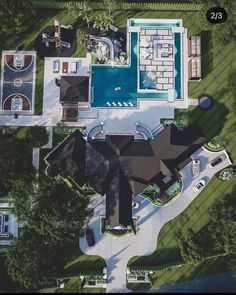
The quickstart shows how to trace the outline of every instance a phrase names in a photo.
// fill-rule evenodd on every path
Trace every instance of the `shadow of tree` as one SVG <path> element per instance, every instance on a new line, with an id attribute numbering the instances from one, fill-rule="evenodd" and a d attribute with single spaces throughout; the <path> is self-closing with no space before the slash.
<path id="1" fill-rule="evenodd" d="M 209 72 L 210 73 L 213 69 L 213 54 L 211 50 L 212 48 L 212 32 L 210 31 L 202 31 L 200 34 L 201 38 L 201 42 L 202 60 L 202 78 L 205 78 Z"/>
<path id="2" fill-rule="evenodd" d="M 217 99 L 219 95 L 218 93 L 217 97 L 213 97 L 213 104 L 212 108 L 206 111 L 196 107 L 187 111 L 181 111 L 181 110 L 176 112 L 177 116 L 185 113 L 187 116 L 190 123 L 191 124 L 195 125 L 200 128 L 203 135 L 204 136 L 205 136 L 207 141 L 208 141 L 217 135 L 219 135 L 224 127 L 225 121 L 226 123 L 226 117 L 229 112 L 229 111 L 224 104 L 220 103 Z"/>

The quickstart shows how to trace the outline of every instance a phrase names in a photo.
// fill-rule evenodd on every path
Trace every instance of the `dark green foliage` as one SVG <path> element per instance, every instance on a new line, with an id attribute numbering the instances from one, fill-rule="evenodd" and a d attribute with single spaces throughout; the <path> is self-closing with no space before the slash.
<path id="1" fill-rule="evenodd" d="M 73 240 L 76 233 L 78 234 L 86 221 L 89 215 L 86 209 L 89 200 L 83 192 L 79 193 L 71 188 L 70 189 L 62 179 L 52 179 L 42 175 L 38 180 L 27 185 L 22 181 L 16 181 L 13 186 L 11 191 L 7 196 L 12 200 L 13 208 L 14 206 L 13 212 L 18 218 L 19 222 L 24 222 L 26 227 L 36 231 L 41 235 L 50 236 L 51 243 L 56 244 L 61 243 L 65 240 Z"/>
<path id="2" fill-rule="evenodd" d="M 7 130 L 1 129 L 0 132 L 0 197 L 5 197 L 11 186 L 14 181 L 18 179 L 23 179 L 27 182 L 31 180 L 34 171 L 32 165 L 32 151 L 31 149 L 25 140 L 20 140 L 16 135 L 14 129 L 12 133 L 9 127 Z"/>
<path id="3" fill-rule="evenodd" d="M 20 180 L 15 182 L 8 196 L 12 201 L 13 207 L 12 212 L 17 216 L 19 221 L 24 224 L 24 228 L 20 232 L 19 240 L 15 240 L 8 253 L 6 263 L 11 279 L 26 288 L 35 289 L 49 287 L 53 285 L 56 278 L 63 272 L 67 259 L 65 254 L 69 244 L 73 245 L 81 230 L 91 213 L 86 209 L 88 204 L 88 199 L 82 192 L 78 194 L 78 192 L 68 187 L 64 181 L 60 179 L 51 179 L 45 176 L 41 177 L 29 184 L 27 184 Z"/>
<path id="4" fill-rule="evenodd" d="M 7 39 L 8 37 L 7 33 L 8 31 L 8 27 L 15 27 L 16 32 L 17 32 L 25 20 L 26 16 L 26 15 L 30 15 L 34 14 L 34 12 L 31 0 L 23 0 L 19 1 L 13 0 L 1 0 L 0 3 L 0 34 L 1 42 Z"/>
<path id="5" fill-rule="evenodd" d="M 47 144 L 49 137 L 45 127 L 39 126 L 33 126 L 29 128 L 28 128 L 26 132 L 26 136 L 25 138 L 28 143 L 30 146 L 35 148 L 45 146 L 43 145 Z"/>
<path id="6" fill-rule="evenodd" d="M 36 231 L 25 228 L 21 231 L 21 235 L 19 239 L 14 241 L 7 253 L 5 266 L 6 264 L 9 276 L 11 277 L 13 281 L 18 283 L 27 289 L 32 289 L 36 291 L 39 288 L 47 286 L 55 285 L 55 281 L 59 270 L 63 267 L 64 263 L 63 258 L 63 245 L 54 246 L 51 242 L 51 236 L 41 235 Z"/>
<path id="7" fill-rule="evenodd" d="M 231 274 L 236 278 L 236 253 L 233 253 L 235 254 L 229 256 L 228 259 L 228 268 Z"/>
<path id="8" fill-rule="evenodd" d="M 158 10 L 189 11 L 197 11 L 201 9 L 201 4 L 195 3 L 183 3 L 179 2 L 171 3 L 172 2 L 165 3 L 161 3 L 154 0 L 150 3 L 134 2 L 125 2 L 116 0 L 114 5 L 112 5 L 112 9 L 110 6 L 110 11 L 113 9 L 118 10 L 145 10 L 153 11 L 154 10 Z M 32 0 L 34 6 L 38 8 L 67 9 L 71 7 L 71 3 L 73 3 L 75 9 L 82 9 L 83 1 L 59 1 L 37 0 Z M 91 1 L 90 5 L 92 9 L 97 10 L 103 10 L 105 9 L 103 1 Z"/>
<path id="9" fill-rule="evenodd" d="M 189 262 L 196 263 L 200 262 L 204 260 L 204 256 L 213 254 L 220 251 L 227 254 L 236 253 L 236 205 L 235 190 L 232 194 L 228 195 L 222 200 L 213 206 L 212 210 L 210 212 L 210 221 L 205 228 L 199 232 L 195 234 L 192 230 L 188 230 L 187 235 L 183 238 L 179 239 L 179 245 L 183 259 L 184 261 Z"/>
<path id="10" fill-rule="evenodd" d="M 215 204 L 213 208 L 210 213 L 211 220 L 208 227 L 210 235 L 214 239 L 215 243 L 215 250 L 222 250 L 228 253 L 236 253 L 236 196 L 235 192 L 230 195 L 228 195 L 222 200 L 219 203 Z"/>

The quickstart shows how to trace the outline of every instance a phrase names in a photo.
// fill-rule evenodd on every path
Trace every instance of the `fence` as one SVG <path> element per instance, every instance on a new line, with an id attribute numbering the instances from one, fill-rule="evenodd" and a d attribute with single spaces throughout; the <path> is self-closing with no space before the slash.
<path id="1" fill-rule="evenodd" d="M 129 3 L 116 1 L 114 5 L 114 10 L 125 11 L 127 10 L 150 11 L 197 11 L 201 10 L 203 4 L 195 3 L 144 3 L 136 2 Z M 41 9 L 78 9 L 78 10 L 82 9 L 83 2 L 73 1 L 62 1 L 36 0 L 32 0 L 34 7 Z M 104 10 L 105 8 L 103 2 L 90 2 L 89 5 L 93 10 Z"/>

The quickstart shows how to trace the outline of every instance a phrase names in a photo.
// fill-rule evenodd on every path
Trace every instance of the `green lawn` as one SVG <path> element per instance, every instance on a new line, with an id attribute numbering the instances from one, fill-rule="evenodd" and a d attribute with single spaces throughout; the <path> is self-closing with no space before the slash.
<path id="1" fill-rule="evenodd" d="M 214 100 L 214 106 L 208 113 L 195 108 L 191 108 L 185 111 L 178 111 L 178 113 L 185 113 L 190 116 L 191 121 L 201 127 L 205 136 L 209 139 L 219 134 L 225 137 L 229 140 L 229 145 L 227 149 L 230 153 L 232 160 L 236 161 L 236 138 L 231 129 L 234 118 L 230 110 L 232 103 L 231 95 L 227 90 L 227 78 L 231 69 L 236 66 L 236 45 L 232 42 L 222 48 L 218 44 L 212 45 L 212 27 L 208 28 L 202 27 L 198 17 L 200 12 L 168 12 L 160 11 L 137 12 L 129 11 L 123 12 L 115 11 L 114 16 L 116 26 L 125 27 L 128 18 L 179 18 L 183 20 L 183 24 L 188 30 L 188 36 L 201 33 L 202 35 L 204 55 L 203 56 L 203 67 L 204 77 L 201 82 L 189 83 L 189 93 L 191 97 L 196 97 L 202 93 L 206 92 L 213 96 Z M 138 265 L 159 264 L 170 262 L 178 259 L 180 255 L 175 234 L 180 230 L 184 233 L 188 227 L 192 228 L 194 231 L 198 231 L 206 225 L 209 217 L 208 213 L 213 204 L 225 196 L 225 194 L 231 191 L 234 185 L 234 181 L 226 182 L 221 182 L 214 177 L 207 187 L 187 209 L 179 216 L 174 220 L 170 222 L 162 229 L 158 239 L 158 246 L 156 252 L 152 255 L 148 257 L 135 257 L 130 261 Z M 52 25 L 55 18 L 59 19 L 63 24 L 69 24 L 74 23 L 75 19 L 65 11 L 47 10 L 37 11 L 35 16 L 28 17 L 20 31 L 16 33 L 16 28 L 9 27 L 8 36 L 8 40 L 0 45 L 0 49 L 13 49 L 17 48 L 28 50 L 34 49 L 34 41 L 37 35 L 45 26 Z M 79 249 L 73 253 L 73 258 L 70 259 L 66 268 L 69 273 L 80 269 L 99 269 L 103 267 L 104 261 L 100 258 L 93 256 L 87 256 L 81 253 Z M 172 276 L 170 271 L 164 271 L 155 273 L 154 280 L 158 284 L 165 284 L 170 282 L 193 278 L 198 276 L 200 269 L 190 266 L 186 266 L 174 271 Z M 38 58 L 37 61 L 36 96 L 36 114 L 40 114 L 42 110 L 43 76 L 43 61 Z M 220 263 L 216 262 L 213 269 L 211 262 L 205 263 L 203 270 L 203 275 L 214 270 L 222 270 L 224 265 L 224 257 Z M 85 53 L 82 45 L 79 44 L 76 55 L 84 56 Z M 95 15 L 101 13 L 97 11 Z"/>
<path id="2" fill-rule="evenodd" d="M 215 176 L 204 190 L 190 205 L 186 210 L 173 220 L 167 223 L 162 229 L 159 235 L 158 239 L 158 243 L 156 251 L 152 255 L 145 257 L 134 257 L 130 260 L 129 264 L 136 265 L 157 265 L 172 262 L 177 260 L 181 258 L 179 250 L 176 235 L 180 230 L 184 235 L 189 227 L 196 232 L 203 228 L 208 222 L 209 218 L 209 211 L 214 203 L 221 199 L 227 192 L 231 192 L 235 184 L 235 180 L 227 181 L 220 181 Z"/>
<path id="3" fill-rule="evenodd" d="M 235 119 L 230 110 L 233 101 L 232 96 L 227 89 L 227 82 L 229 74 L 232 68 L 236 66 L 236 43 L 232 42 L 222 48 L 217 44 L 214 45 L 212 38 L 212 28 L 201 27 L 195 12 L 188 12 L 184 13 L 180 12 L 166 12 L 160 13 L 152 13 L 152 17 L 173 18 L 183 18 L 183 24 L 188 30 L 188 35 L 202 34 L 203 58 L 202 62 L 203 70 L 203 78 L 201 82 L 195 82 L 189 83 L 189 93 L 190 97 L 196 98 L 203 93 L 208 93 L 214 98 L 214 104 L 211 110 L 205 111 L 193 107 L 186 110 L 179 110 L 175 114 L 187 114 L 191 122 L 199 126 L 202 130 L 205 137 L 209 139 L 217 135 L 227 138 L 229 142 L 227 149 L 232 160 L 236 163 L 236 138 L 234 132 L 232 132 L 231 127 Z M 235 185 L 235 181 L 223 182 L 214 177 L 203 192 L 197 198 L 180 216 L 166 224 L 161 231 L 158 238 L 158 245 L 154 254 L 147 257 L 135 257 L 130 260 L 129 264 L 138 265 L 155 265 L 162 264 L 174 261 L 181 257 L 178 247 L 176 236 L 180 230 L 185 235 L 187 228 L 191 228 L 196 232 L 203 228 L 208 222 L 209 218 L 209 211 L 213 204 L 222 198 L 233 189 Z M 191 279 L 208 272 L 222 271 L 225 267 L 225 257 L 214 261 L 205 263 L 203 268 L 199 267 L 187 266 L 170 271 L 156 272 L 154 278 L 157 285 L 166 284 L 186 279 Z M 138 13 L 135 17 L 150 17 L 150 11 L 143 13 Z M 199 272 L 199 268 L 203 269 L 203 273 Z M 214 267 L 211 266 L 214 262 Z"/>
<path id="4" fill-rule="evenodd" d="M 106 293 L 106 289 L 102 288 L 83 288 L 82 291 L 84 293 Z"/>
<path id="5" fill-rule="evenodd" d="M 155 287 L 164 285 L 169 284 L 181 282 L 208 276 L 219 272 L 223 272 L 226 271 L 225 258 L 223 257 L 219 257 L 221 258 L 215 258 L 199 264 L 197 265 L 189 265 L 183 266 L 180 268 L 169 270 L 158 271 L 153 274 L 155 275 L 152 275 L 153 285 Z"/>
<path id="6" fill-rule="evenodd" d="M 67 265 L 65 267 L 65 274 L 72 275 L 70 274 L 75 274 L 81 271 L 102 271 L 105 266 L 105 262 L 101 257 L 97 256 L 90 255 L 86 255 L 81 251 L 80 251 L 79 247 L 75 247 L 72 249 L 70 249 L 70 253 Z"/>

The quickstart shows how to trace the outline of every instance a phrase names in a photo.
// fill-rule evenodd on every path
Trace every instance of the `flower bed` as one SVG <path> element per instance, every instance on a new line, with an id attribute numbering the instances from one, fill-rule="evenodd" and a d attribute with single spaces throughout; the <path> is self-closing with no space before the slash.
<path id="1" fill-rule="evenodd" d="M 136 234 L 136 218 L 133 218 L 133 224 L 130 228 L 122 229 L 115 229 L 107 228 L 105 222 L 105 217 L 101 217 L 100 222 L 101 229 L 101 233 L 108 233 L 117 237 L 119 237 L 132 233 Z"/>
<path id="2" fill-rule="evenodd" d="M 149 199 L 153 204 L 158 206 L 162 206 L 166 205 L 176 197 L 178 196 L 182 189 L 182 181 L 176 181 L 165 191 L 161 192 L 159 188 L 156 184 L 153 184 L 147 187 L 143 193 L 143 196 Z"/>
<path id="3" fill-rule="evenodd" d="M 218 178 L 221 180 L 227 181 L 228 180 L 233 179 L 231 178 L 235 177 L 235 168 L 231 167 L 227 168 L 226 168 L 222 170 L 219 174 Z"/>

